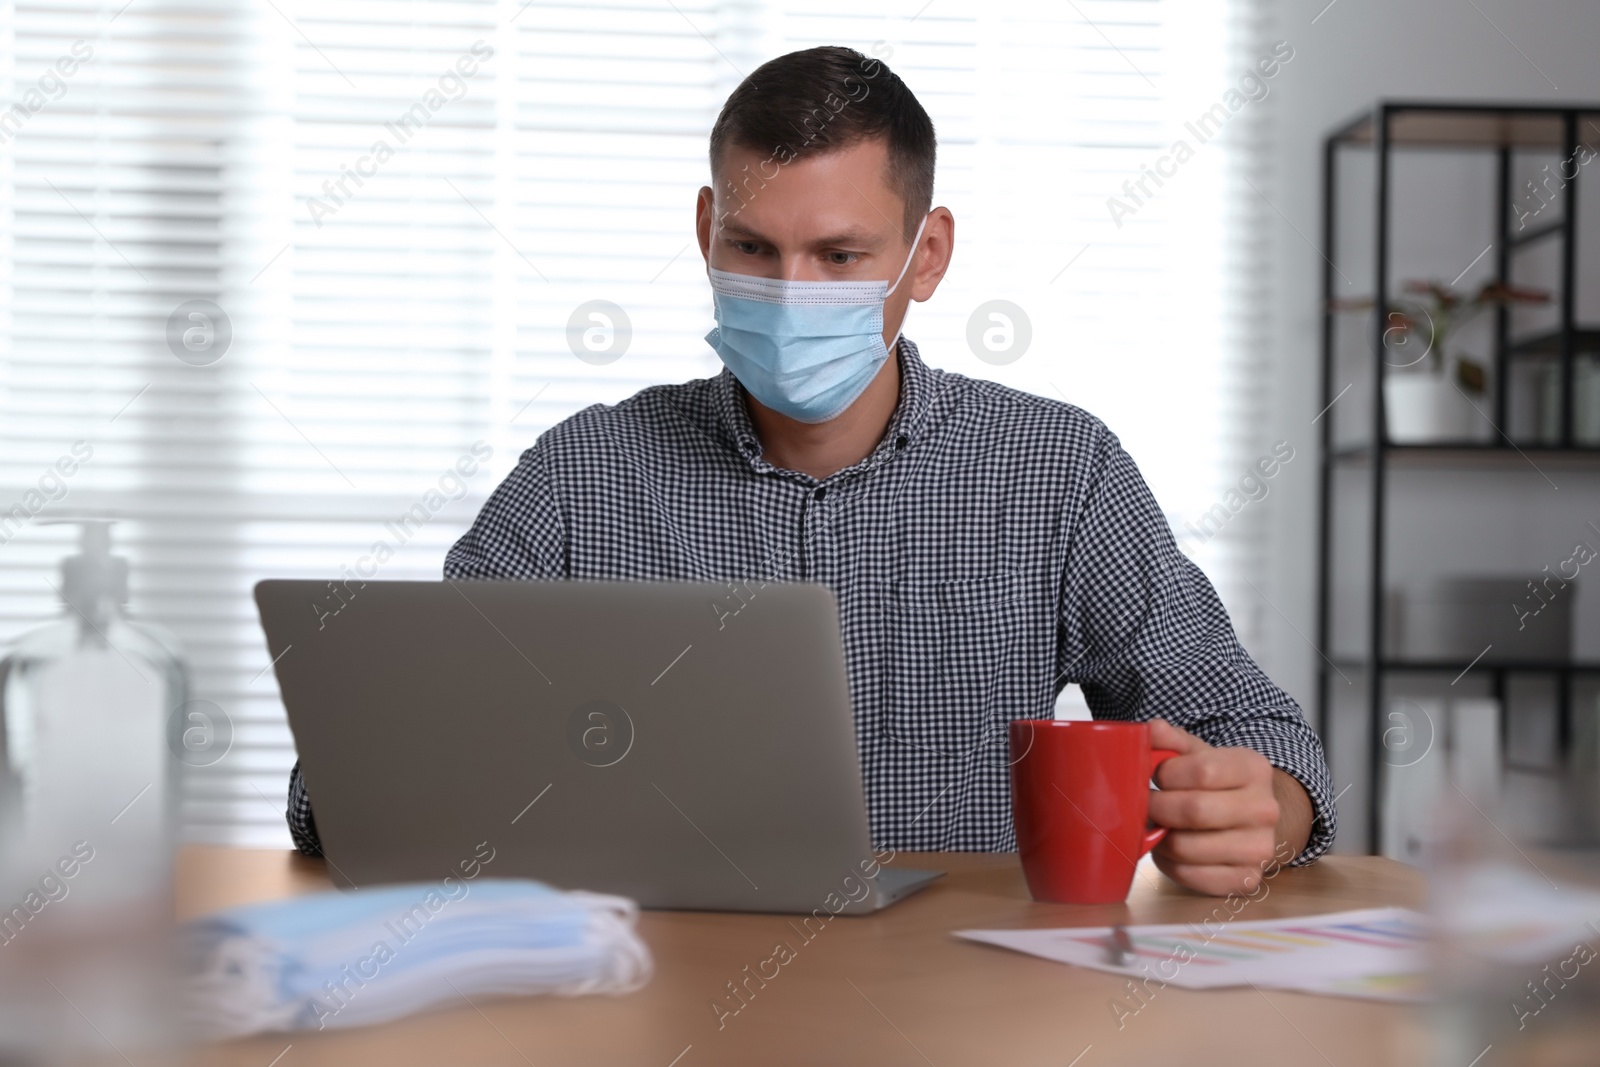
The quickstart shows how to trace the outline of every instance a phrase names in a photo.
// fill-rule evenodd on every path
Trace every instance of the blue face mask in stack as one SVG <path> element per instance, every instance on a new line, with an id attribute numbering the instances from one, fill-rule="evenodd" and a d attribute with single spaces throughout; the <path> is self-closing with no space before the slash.
<path id="1" fill-rule="evenodd" d="M 437 1006 L 463 1006 L 463 998 L 499 995 L 624 993 L 645 985 L 652 972 L 650 953 L 634 931 L 638 908 L 627 898 L 578 891 L 560 892 L 530 880 L 488 879 L 472 882 L 452 877 L 440 882 L 329 892 L 236 908 L 185 925 L 185 1016 L 196 1038 L 232 1038 L 262 1031 L 342 1028 L 386 1021 Z"/>
<path id="2" fill-rule="evenodd" d="M 709 269 L 717 326 L 704 338 L 749 393 L 768 408 L 804 423 L 821 423 L 837 417 L 862 394 L 887 359 L 891 348 L 884 343 L 884 304 L 908 271 L 927 220 L 925 215 L 904 266 L 894 281 L 791 281 L 763 278 Z"/>

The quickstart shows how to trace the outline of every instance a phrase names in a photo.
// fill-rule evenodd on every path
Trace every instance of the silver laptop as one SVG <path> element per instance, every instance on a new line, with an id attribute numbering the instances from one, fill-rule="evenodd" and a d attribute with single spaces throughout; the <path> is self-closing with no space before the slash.
<path id="1" fill-rule="evenodd" d="M 507 581 L 417 582 L 267 580 L 254 590 L 331 876 L 344 885 L 437 880 L 471 870 L 480 875 L 535 878 L 555 886 L 626 895 L 648 908 L 860 914 L 887 906 L 940 875 L 877 864 L 870 843 L 835 600 L 821 585 Z"/>

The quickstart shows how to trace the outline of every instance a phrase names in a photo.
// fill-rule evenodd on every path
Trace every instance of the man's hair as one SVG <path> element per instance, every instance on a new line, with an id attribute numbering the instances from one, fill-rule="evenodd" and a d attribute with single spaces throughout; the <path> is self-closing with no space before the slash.
<path id="1" fill-rule="evenodd" d="M 909 88 L 882 61 L 847 47 L 824 46 L 785 54 L 762 65 L 742 81 L 725 102 L 710 135 L 709 156 L 714 181 L 725 148 L 731 144 L 769 153 L 757 172 L 727 179 L 737 197 L 748 198 L 794 159 L 821 154 L 880 137 L 886 139 L 888 152 L 887 183 L 905 202 L 904 238 L 909 241 L 932 204 L 937 141 L 931 119 Z"/>

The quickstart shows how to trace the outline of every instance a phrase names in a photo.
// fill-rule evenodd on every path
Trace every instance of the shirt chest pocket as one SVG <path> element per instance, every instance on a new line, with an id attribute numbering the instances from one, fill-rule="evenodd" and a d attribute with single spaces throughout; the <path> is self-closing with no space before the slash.
<path id="1" fill-rule="evenodd" d="M 892 741 L 931 753 L 966 758 L 998 744 L 1003 754 L 1007 716 L 1002 705 L 1003 682 L 1026 622 L 1022 574 L 1012 571 L 971 580 L 886 582 L 881 586 L 885 649 L 883 734 Z"/>

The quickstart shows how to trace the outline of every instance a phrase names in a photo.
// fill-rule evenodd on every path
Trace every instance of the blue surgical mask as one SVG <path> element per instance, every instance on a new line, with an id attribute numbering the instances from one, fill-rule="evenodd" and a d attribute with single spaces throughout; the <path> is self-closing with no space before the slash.
<path id="1" fill-rule="evenodd" d="M 909 269 L 926 222 L 925 216 L 912 243 L 912 250 L 895 281 L 784 281 L 709 269 L 717 326 L 704 337 L 749 393 L 767 407 L 800 422 L 821 423 L 837 417 L 863 393 L 887 359 L 891 348 L 883 343 L 884 304 Z"/>

